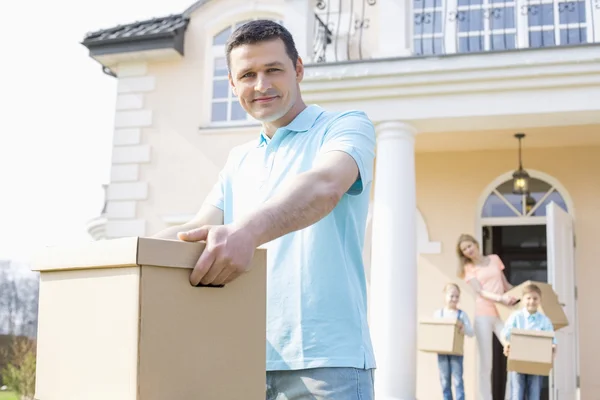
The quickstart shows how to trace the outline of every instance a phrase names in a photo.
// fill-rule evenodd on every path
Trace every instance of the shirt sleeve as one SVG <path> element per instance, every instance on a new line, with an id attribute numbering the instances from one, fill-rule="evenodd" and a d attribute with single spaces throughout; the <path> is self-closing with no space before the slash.
<path id="1" fill-rule="evenodd" d="M 375 153 L 375 130 L 373 125 L 364 112 L 358 111 L 351 111 L 341 115 L 330 124 L 324 136 L 322 146 L 319 153 L 323 154 L 332 151 L 341 151 L 346 153 L 352 157 L 357 164 L 359 175 L 356 181 L 348 190 L 348 194 L 353 195 L 359 195 L 372 182 L 373 176 L 373 168 Z"/>
<path id="2" fill-rule="evenodd" d="M 469 318 L 467 314 L 463 311 L 461 314 L 461 320 L 463 324 L 464 328 L 464 332 L 466 336 L 470 337 L 474 337 L 474 332 Z"/>
<path id="3" fill-rule="evenodd" d="M 228 157 L 224 167 L 220 170 L 217 181 L 216 181 L 211 190 L 205 199 L 204 204 L 209 204 L 214 206 L 224 211 L 224 204 L 225 194 L 227 182 L 230 174 L 231 152 Z"/>
<path id="4" fill-rule="evenodd" d="M 505 266 L 502 261 L 500 257 L 496 255 L 495 255 L 492 257 L 496 260 L 496 264 L 499 270 L 502 271 L 505 269 Z"/>
<path id="5" fill-rule="evenodd" d="M 518 312 L 512 313 L 507 320 L 502 331 L 502 336 L 506 341 L 510 341 L 510 337 L 511 331 L 512 329 L 517 327 L 516 322 L 517 324 L 517 314 L 519 311 Z"/>
<path id="6" fill-rule="evenodd" d="M 439 309 L 437 310 L 433 313 L 433 318 L 441 318 L 441 310 Z"/>

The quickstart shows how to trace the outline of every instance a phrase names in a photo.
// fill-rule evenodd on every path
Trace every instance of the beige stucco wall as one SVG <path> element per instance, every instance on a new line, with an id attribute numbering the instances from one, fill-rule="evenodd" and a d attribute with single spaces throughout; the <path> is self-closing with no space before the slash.
<path id="1" fill-rule="evenodd" d="M 486 186 L 497 177 L 515 168 L 515 151 L 487 151 L 460 153 L 421 153 L 416 156 L 417 190 L 418 206 L 427 223 L 431 240 L 442 242 L 442 253 L 437 255 L 423 255 L 419 264 L 419 315 L 427 314 L 440 305 L 441 297 L 439 292 L 446 278 L 453 277 L 456 269 L 455 242 L 460 233 L 474 233 L 477 202 Z M 600 279 L 600 269 L 597 261 L 600 257 L 600 249 L 597 245 L 598 224 L 600 224 L 600 147 L 567 148 L 529 149 L 524 153 L 525 167 L 549 174 L 563 185 L 574 204 L 577 241 L 576 256 L 576 270 L 579 293 L 578 311 L 579 319 L 581 384 L 582 399 L 593 398 L 600 390 L 600 383 L 596 378 L 596 361 L 600 356 L 600 344 L 595 338 L 600 327 L 596 305 L 598 301 L 597 286 Z M 421 354 L 418 359 L 419 383 L 419 398 L 430 400 L 441 398 L 437 387 L 432 389 L 430 378 L 436 373 L 433 357 Z M 465 378 L 468 392 L 466 397 L 473 397 L 474 345 L 472 339 L 466 349 Z M 472 318 L 473 307 L 472 298 L 464 306 Z"/>

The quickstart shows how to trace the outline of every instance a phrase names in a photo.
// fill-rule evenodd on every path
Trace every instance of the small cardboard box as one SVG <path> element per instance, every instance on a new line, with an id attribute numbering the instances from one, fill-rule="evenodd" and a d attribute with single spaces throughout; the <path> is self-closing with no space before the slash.
<path id="1" fill-rule="evenodd" d="M 81 246 L 47 248 L 37 255 L 33 269 L 40 272 L 39 313 L 36 383 L 35 398 L 46 400 L 183 400 L 195 399 L 216 400 L 265 399 L 266 287 L 266 250 L 257 249 L 249 271 L 224 287 L 192 287 L 189 281 L 190 272 L 204 248 L 204 243 L 196 243 L 135 237 L 94 242 Z"/>
<path id="2" fill-rule="evenodd" d="M 548 317 L 552 322 L 555 331 L 568 325 L 568 320 L 561 304 L 560 303 L 557 295 L 550 284 L 536 281 L 527 281 L 515 287 L 505 293 L 520 300 L 518 303 L 511 307 L 509 307 L 499 303 L 495 303 L 501 319 L 505 322 L 514 311 L 522 308 L 524 306 L 520 302 L 522 295 L 523 288 L 530 284 L 536 284 L 542 291 L 541 303 L 539 309 L 539 311 Z"/>
<path id="3" fill-rule="evenodd" d="M 507 370 L 526 374 L 548 376 L 553 366 L 553 352 L 552 347 L 554 335 L 552 332 L 535 331 L 516 329 L 512 329 L 510 339 L 510 350 L 507 362 Z"/>
<path id="4" fill-rule="evenodd" d="M 431 318 L 421 320 L 419 325 L 418 340 L 420 351 L 451 355 L 463 355 L 464 349 L 464 334 L 459 333 L 458 320 L 455 318 Z"/>

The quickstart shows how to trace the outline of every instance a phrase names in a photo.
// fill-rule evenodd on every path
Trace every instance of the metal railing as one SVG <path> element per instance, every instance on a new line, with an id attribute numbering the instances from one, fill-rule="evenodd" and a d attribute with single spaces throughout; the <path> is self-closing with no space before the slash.
<path id="1" fill-rule="evenodd" d="M 412 44 L 412 55 L 420 56 L 495 51 L 600 43 L 600 0 L 413 0 L 412 9 Z M 318 63 L 360 60 L 371 57 L 369 51 L 378 40 L 375 23 L 371 23 L 379 2 L 396 0 L 318 0 L 315 11 L 314 62 Z M 403 29 L 406 25 L 399 19 L 398 30 Z"/>
<path id="2" fill-rule="evenodd" d="M 414 0 L 413 55 L 430 55 L 495 51 L 586 44 L 593 43 L 598 33 L 594 21 L 600 22 L 600 0 L 562 1 L 558 0 Z"/>

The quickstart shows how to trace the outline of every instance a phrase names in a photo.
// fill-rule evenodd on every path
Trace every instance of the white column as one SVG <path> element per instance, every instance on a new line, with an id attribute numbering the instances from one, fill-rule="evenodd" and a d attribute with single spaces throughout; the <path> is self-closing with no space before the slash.
<path id="1" fill-rule="evenodd" d="M 316 0 L 285 0 L 285 19 L 282 23 L 292 35 L 299 55 L 305 64 L 312 63 L 315 26 L 315 14 Z"/>
<path id="2" fill-rule="evenodd" d="M 377 366 L 375 374 L 375 400 L 414 400 L 416 396 L 417 271 L 416 204 L 414 137 L 417 131 L 409 125 L 396 121 L 380 123 L 377 128 L 376 178 L 374 184 L 374 194 L 370 305 L 370 325 Z"/>
<path id="3" fill-rule="evenodd" d="M 382 1 L 377 1 L 376 6 L 378 9 L 378 20 L 377 24 L 378 32 L 378 47 L 374 58 L 380 58 L 407 56 L 411 55 L 412 43 L 412 37 L 414 18 L 412 14 L 413 4 L 413 0 L 386 0 Z"/>

